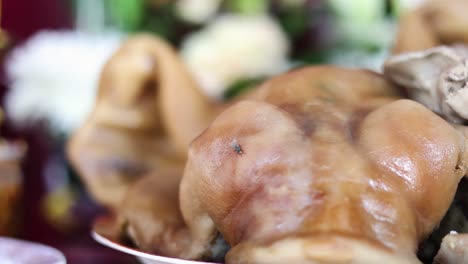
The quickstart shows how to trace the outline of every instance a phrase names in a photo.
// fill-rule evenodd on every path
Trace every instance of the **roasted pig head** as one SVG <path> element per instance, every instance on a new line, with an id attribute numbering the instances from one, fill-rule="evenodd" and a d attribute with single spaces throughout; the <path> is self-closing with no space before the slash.
<path id="1" fill-rule="evenodd" d="M 180 189 L 181 210 L 191 235 L 191 248 L 185 251 L 184 258 L 196 258 L 206 253 L 217 234 L 221 234 L 231 247 L 226 256 L 226 263 L 420 263 L 415 254 L 419 242 L 435 228 L 446 212 L 454 196 L 458 183 L 466 172 L 465 135 L 421 104 L 408 100 L 400 100 L 399 90 L 381 76 L 367 71 L 345 69 L 328 66 L 319 66 L 300 69 L 274 78 L 261 85 L 250 99 L 238 103 L 225 110 L 191 145 Z"/>

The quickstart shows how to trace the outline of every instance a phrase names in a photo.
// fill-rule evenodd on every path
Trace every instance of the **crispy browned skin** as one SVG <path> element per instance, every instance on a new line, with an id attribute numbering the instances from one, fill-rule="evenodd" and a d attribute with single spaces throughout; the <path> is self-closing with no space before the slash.
<path id="1" fill-rule="evenodd" d="M 400 21 L 399 31 L 397 37 L 394 48 L 394 53 L 399 53 L 413 51 L 418 51 L 445 44 L 464 43 L 468 43 L 468 16 L 466 16 L 468 9 L 468 1 L 464 0 L 430 0 L 420 8 L 406 14 Z"/>
<path id="2" fill-rule="evenodd" d="M 419 263 L 415 255 L 418 243 L 437 225 L 449 207 L 460 179 L 466 172 L 465 136 L 428 109 L 414 101 L 400 100 L 398 91 L 380 76 L 366 71 L 351 70 L 322 66 L 301 69 L 272 79 L 261 86 L 252 99 L 237 103 L 218 116 L 208 129 L 192 142 L 180 192 L 181 210 L 192 234 L 192 246 L 182 257 L 196 258 L 204 253 L 218 230 L 232 247 L 225 259 L 229 263 Z"/>
<path id="3" fill-rule="evenodd" d="M 129 185 L 141 176 L 153 171 L 160 172 L 165 175 L 165 171 L 171 171 L 174 166 L 183 166 L 190 141 L 204 129 L 214 117 L 215 107 L 201 95 L 198 88 L 173 48 L 163 41 L 155 37 L 147 35 L 137 35 L 128 39 L 112 57 L 105 66 L 101 75 L 98 96 L 94 110 L 82 127 L 75 132 L 68 146 L 68 153 L 71 161 L 86 184 L 88 189 L 97 201 L 112 208 L 118 207 Z"/>

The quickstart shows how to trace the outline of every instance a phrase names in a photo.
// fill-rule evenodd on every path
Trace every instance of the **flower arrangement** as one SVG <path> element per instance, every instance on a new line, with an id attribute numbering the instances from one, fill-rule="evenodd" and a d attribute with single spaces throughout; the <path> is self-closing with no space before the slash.
<path id="1" fill-rule="evenodd" d="M 363 67 L 378 70 L 390 47 L 394 29 L 393 19 L 407 9 L 419 5 L 424 0 L 362 0 L 354 1 L 334 0 L 173 0 L 74 0 L 77 32 L 41 32 L 12 52 L 6 64 L 11 88 L 6 100 L 6 109 L 9 116 L 20 125 L 32 120 L 48 120 L 53 131 L 68 133 L 80 124 L 92 107 L 100 70 L 106 60 L 118 45 L 121 37 L 134 32 L 149 31 L 164 37 L 178 47 L 183 58 L 207 95 L 218 100 L 231 96 L 271 75 L 279 73 L 299 65 L 319 63 L 329 63 L 355 67 Z"/>
<path id="2" fill-rule="evenodd" d="M 182 44 L 181 52 L 187 64 L 200 83 L 206 94 L 215 98 L 222 98 L 225 89 L 243 78 L 256 78 L 271 75 L 283 71 L 288 68 L 288 61 L 289 43 L 286 36 L 274 19 L 266 15 L 251 16 L 245 15 L 224 15 L 216 18 L 206 27 L 199 31 L 193 33 L 186 38 Z"/>
<path id="3" fill-rule="evenodd" d="M 38 120 L 48 120 L 52 131 L 59 133 L 68 133 L 80 125 L 93 106 L 96 88 L 101 68 L 107 59 L 118 46 L 121 38 L 117 35 L 95 36 L 78 32 L 66 31 L 62 32 L 50 31 L 44 31 L 34 36 L 21 46 L 15 49 L 10 53 L 6 63 L 6 68 L 10 84 L 10 89 L 6 97 L 6 109 L 8 116 L 19 124 L 25 125 Z"/>

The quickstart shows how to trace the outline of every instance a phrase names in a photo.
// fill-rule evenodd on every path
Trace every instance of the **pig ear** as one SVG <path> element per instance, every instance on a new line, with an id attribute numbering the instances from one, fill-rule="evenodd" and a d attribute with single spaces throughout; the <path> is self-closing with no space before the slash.
<path id="1" fill-rule="evenodd" d="M 438 113 L 441 113 L 439 97 L 437 93 L 437 87 L 441 76 L 444 71 L 460 63 L 462 59 L 456 49 L 446 46 L 442 46 L 426 50 L 415 52 L 410 52 L 392 56 L 385 61 L 383 71 L 385 76 L 391 80 L 407 89 L 410 98 L 415 100 L 425 105 L 432 110 Z"/>

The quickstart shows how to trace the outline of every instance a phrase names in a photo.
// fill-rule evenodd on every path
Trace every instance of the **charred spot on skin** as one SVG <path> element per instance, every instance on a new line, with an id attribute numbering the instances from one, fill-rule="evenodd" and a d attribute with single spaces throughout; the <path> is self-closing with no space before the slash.
<path id="1" fill-rule="evenodd" d="M 245 154 L 244 153 L 244 152 L 241 146 L 237 141 L 238 140 L 234 140 L 231 142 L 231 146 L 236 154 L 241 155 Z"/>

